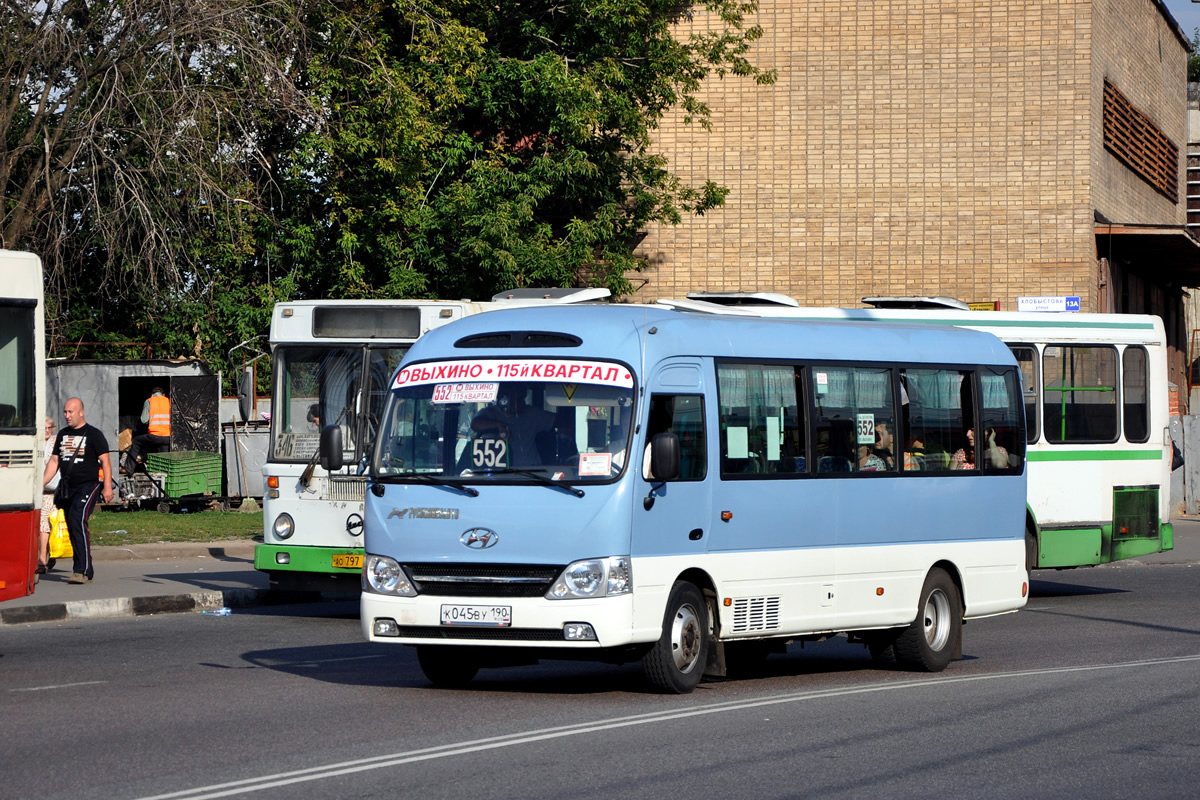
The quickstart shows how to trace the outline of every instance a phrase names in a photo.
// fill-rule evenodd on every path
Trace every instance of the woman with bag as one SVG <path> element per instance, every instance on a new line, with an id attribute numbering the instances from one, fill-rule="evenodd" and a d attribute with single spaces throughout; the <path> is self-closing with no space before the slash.
<path id="1" fill-rule="evenodd" d="M 41 517 L 39 559 L 37 574 L 45 574 L 53 569 L 57 560 L 49 557 L 49 542 L 52 528 L 50 519 L 55 510 L 54 495 L 60 481 L 60 477 L 57 473 L 50 482 L 43 487 L 43 501 Z M 44 463 L 48 461 L 52 454 L 55 438 L 56 426 L 52 418 L 46 416 L 45 421 Z"/>

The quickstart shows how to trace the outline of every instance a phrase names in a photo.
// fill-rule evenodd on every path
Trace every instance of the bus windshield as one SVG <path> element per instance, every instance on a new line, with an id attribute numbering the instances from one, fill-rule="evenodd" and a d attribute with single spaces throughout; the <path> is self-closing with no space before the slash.
<path id="1" fill-rule="evenodd" d="M 627 461 L 634 396 L 632 376 L 625 366 L 604 362 L 557 359 L 473 359 L 411 366 L 401 371 L 394 384 L 376 456 L 375 476 L 382 479 L 421 474 L 482 481 L 543 482 L 547 479 L 575 482 L 605 482 L 619 475 Z"/>
<path id="2" fill-rule="evenodd" d="M 273 460 L 306 462 L 317 452 L 320 430 L 326 425 L 337 425 L 343 429 L 344 460 L 354 464 L 366 455 L 373 440 L 386 397 L 388 380 L 407 347 L 309 346 L 285 346 L 277 348 L 275 356 L 276 389 L 273 394 L 271 451 Z"/>
<path id="3" fill-rule="evenodd" d="M 36 334 L 35 315 L 38 311 L 33 303 L 16 305 L 0 303 L 0 359 L 0 373 L 10 376 L 0 387 L 0 429 L 9 432 L 23 431 L 30 434 L 34 431 L 40 407 L 35 401 L 34 369 L 37 364 L 34 345 Z"/>

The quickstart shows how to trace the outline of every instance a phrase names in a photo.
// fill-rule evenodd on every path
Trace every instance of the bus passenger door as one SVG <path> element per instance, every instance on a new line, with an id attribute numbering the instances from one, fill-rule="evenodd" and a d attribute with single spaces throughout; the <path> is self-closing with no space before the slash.
<path id="1" fill-rule="evenodd" d="M 697 562 L 689 557 L 706 553 L 712 522 L 708 435 L 709 431 L 701 365 L 697 359 L 673 359 L 659 366 L 649 381 L 647 411 L 640 416 L 644 434 L 636 439 L 646 448 L 656 433 L 673 432 L 680 441 L 680 476 L 664 483 L 644 474 L 649 462 L 640 449 L 632 459 L 634 499 L 631 554 L 640 561 L 634 577 L 640 595 L 645 589 L 647 598 L 662 592 L 664 601 L 678 573 Z"/>

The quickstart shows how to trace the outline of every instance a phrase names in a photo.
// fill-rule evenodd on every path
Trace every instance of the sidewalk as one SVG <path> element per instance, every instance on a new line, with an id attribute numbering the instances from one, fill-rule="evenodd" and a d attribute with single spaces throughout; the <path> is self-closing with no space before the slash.
<path id="1" fill-rule="evenodd" d="M 0 608 L 0 624 L 8 624 L 198 611 L 224 607 L 241 608 L 265 604 L 269 600 L 299 602 L 327 599 L 316 593 L 269 593 L 267 576 L 253 567 L 254 542 L 210 543 L 168 543 L 94 548 L 95 580 L 87 585 L 67 584 L 71 571 L 71 559 L 59 560 L 53 571 L 42 576 L 33 595 L 5 602 Z"/>
<path id="2" fill-rule="evenodd" d="M 307 602 L 348 597 L 307 593 L 269 593 L 267 576 L 253 568 L 254 542 L 225 543 L 171 543 L 93 548 L 96 579 L 91 584 L 75 585 L 66 583 L 70 573 L 70 559 L 57 563 L 55 571 L 42 576 L 33 596 L 9 601 L 0 606 L 0 624 L 10 624 L 197 611 L 224 607 L 243 608 L 274 602 Z M 1174 518 L 1174 550 L 1108 565 L 1099 568 L 1121 568 L 1168 564 L 1200 564 L 1200 518 Z"/>

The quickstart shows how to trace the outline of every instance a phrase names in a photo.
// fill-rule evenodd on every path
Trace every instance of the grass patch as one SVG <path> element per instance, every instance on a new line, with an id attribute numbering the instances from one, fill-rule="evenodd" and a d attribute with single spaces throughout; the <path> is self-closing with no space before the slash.
<path id="1" fill-rule="evenodd" d="M 252 513 L 209 511 L 163 514 L 153 510 L 140 511 L 97 511 L 90 517 L 89 524 L 93 546 L 107 546 L 167 542 L 204 542 L 261 539 L 263 532 L 263 515 L 261 511 Z"/>

